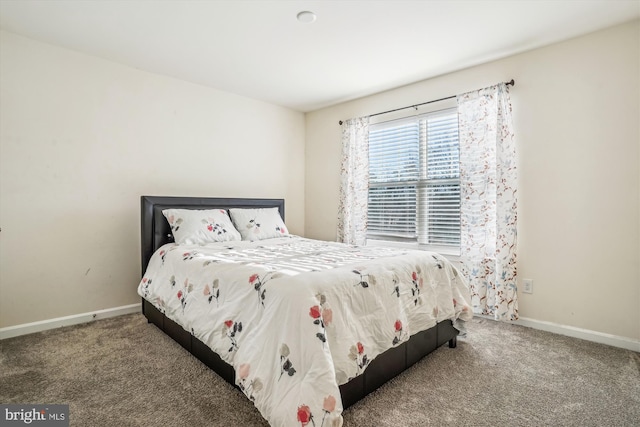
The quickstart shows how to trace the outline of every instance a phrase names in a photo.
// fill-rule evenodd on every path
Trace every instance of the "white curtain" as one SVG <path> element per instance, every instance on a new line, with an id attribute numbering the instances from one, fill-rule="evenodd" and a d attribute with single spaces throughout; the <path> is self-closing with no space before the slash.
<path id="1" fill-rule="evenodd" d="M 366 241 L 369 170 L 368 145 L 369 121 L 368 117 L 348 119 L 342 123 L 342 150 L 341 173 L 341 183 L 339 199 L 338 222 L 337 237 L 340 242 L 357 245 L 364 245 Z"/>
<path id="2" fill-rule="evenodd" d="M 516 289 L 517 188 L 516 154 L 512 124 L 511 106 L 508 88 L 504 83 L 458 96 L 460 152 L 461 212 L 461 256 L 462 272 L 470 282 L 474 313 L 493 316 L 497 320 L 518 320 L 518 307 Z"/>

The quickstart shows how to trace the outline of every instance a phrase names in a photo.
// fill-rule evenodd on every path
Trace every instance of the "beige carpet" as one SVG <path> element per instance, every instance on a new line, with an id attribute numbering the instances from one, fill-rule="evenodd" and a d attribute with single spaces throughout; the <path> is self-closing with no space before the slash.
<path id="1" fill-rule="evenodd" d="M 640 354 L 629 351 L 484 319 L 476 319 L 468 325 L 469 335 L 454 350 L 444 346 L 395 379 L 344 412 L 345 427 L 389 426 L 640 426 Z M 267 426 L 251 402 L 139 315 L 135 314 L 0 341 L 0 403 L 69 403 L 71 426 Z"/>

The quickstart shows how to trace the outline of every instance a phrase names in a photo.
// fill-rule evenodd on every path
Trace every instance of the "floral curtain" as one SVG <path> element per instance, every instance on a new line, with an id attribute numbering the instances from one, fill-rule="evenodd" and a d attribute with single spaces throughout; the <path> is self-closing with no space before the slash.
<path id="1" fill-rule="evenodd" d="M 474 313 L 493 316 L 497 320 L 518 320 L 518 310 L 516 287 L 516 263 L 517 185 L 516 157 L 509 92 L 505 83 L 457 96 L 459 121 L 461 202 L 461 256 L 462 272 L 470 282 Z"/>
<path id="2" fill-rule="evenodd" d="M 339 241 L 349 244 L 362 245 L 366 244 L 367 214 L 369 171 L 368 145 L 369 121 L 368 117 L 348 119 L 342 123 L 342 150 L 341 173 L 341 183 L 339 199 L 338 222 L 337 236 Z"/>

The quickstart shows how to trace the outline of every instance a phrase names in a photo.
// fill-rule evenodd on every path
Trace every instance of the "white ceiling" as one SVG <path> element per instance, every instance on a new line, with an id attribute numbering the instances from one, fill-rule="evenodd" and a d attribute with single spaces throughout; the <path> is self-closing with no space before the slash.
<path id="1" fill-rule="evenodd" d="M 486 62 L 604 28 L 640 17 L 640 0 L 533 0 L 313 1 L 297 0 L 281 1 L 259 0 L 248 1 L 178 0 L 0 0 L 0 25 L 2 29 L 158 74 L 166 75 L 305 112 Z M 299 23 L 296 14 L 304 10 L 314 11 L 318 19 L 312 24 Z"/>

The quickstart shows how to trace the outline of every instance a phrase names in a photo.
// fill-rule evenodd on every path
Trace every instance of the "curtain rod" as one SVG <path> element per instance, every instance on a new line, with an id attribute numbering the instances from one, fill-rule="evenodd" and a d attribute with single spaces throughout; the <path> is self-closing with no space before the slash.
<path id="1" fill-rule="evenodd" d="M 416 108 L 419 106 L 425 105 L 454 98 L 458 95 L 450 96 L 413 105 L 408 106 L 390 110 L 369 115 L 369 117 L 372 117 L 389 113 L 399 111 L 405 109 L 412 108 Z M 505 82 L 505 85 L 509 85 L 513 86 L 516 84 L 513 78 L 509 82 Z M 343 124 L 343 120 L 339 120 L 339 125 Z"/>

